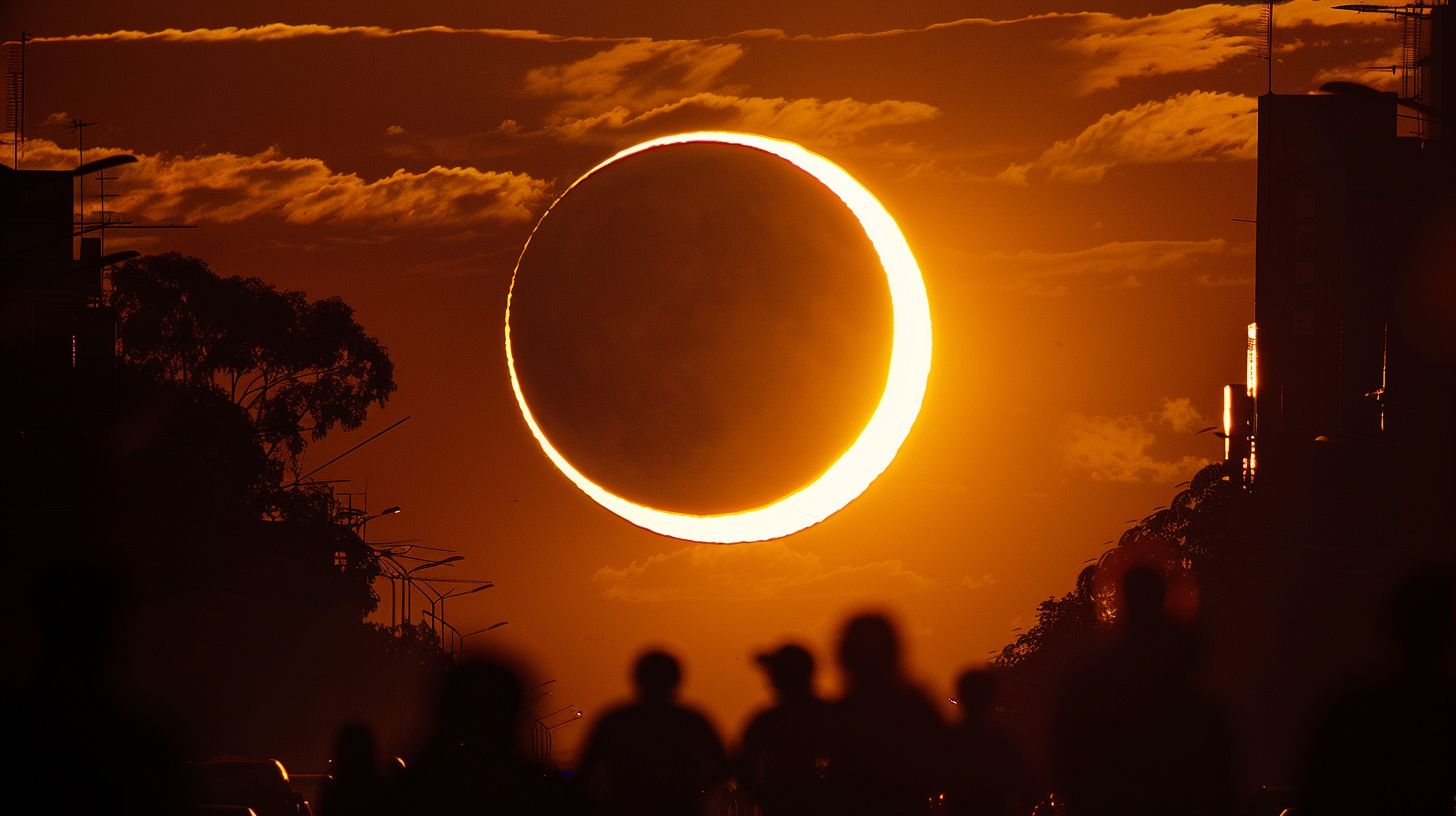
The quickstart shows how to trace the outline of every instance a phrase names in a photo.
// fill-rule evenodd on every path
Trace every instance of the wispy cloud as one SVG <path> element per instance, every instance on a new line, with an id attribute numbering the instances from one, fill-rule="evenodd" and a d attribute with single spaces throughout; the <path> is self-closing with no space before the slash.
<path id="1" fill-rule="evenodd" d="M 717 87 L 724 72 L 743 57 L 743 47 L 736 43 L 709 43 L 687 40 L 667 40 L 623 43 L 570 63 L 536 68 L 526 74 L 524 86 L 527 93 L 558 99 L 559 109 L 565 113 L 597 112 L 620 106 L 640 111 Z"/>
<path id="2" fill-rule="evenodd" d="M 1211 4 L 1132 18 L 1103 13 L 1087 14 L 1080 22 L 1084 32 L 1062 43 L 1065 48 L 1088 59 L 1091 65 L 1077 79 L 1079 91 L 1085 93 L 1114 87 L 1127 79 L 1210 69 L 1239 56 L 1251 53 L 1255 43 L 1252 27 L 1259 17 L 1257 9 L 1246 6 Z"/>
<path id="3" fill-rule="evenodd" d="M 1365 61 L 1361 64 L 1337 66 L 1323 69 L 1316 73 L 1311 83 L 1315 88 L 1332 81 L 1347 81 L 1359 83 L 1381 91 L 1399 91 L 1401 82 L 1399 74 L 1393 68 L 1401 63 L 1401 51 L 1397 48 L 1377 58 Z"/>
<path id="4" fill-rule="evenodd" d="M 888 126 L 914 124 L 932 120 L 941 114 L 936 107 L 921 102 L 894 100 L 864 102 L 850 98 L 834 100 L 749 97 L 710 93 L 701 93 L 640 112 L 621 106 L 593 116 L 560 118 L 552 122 L 547 129 L 554 136 L 570 140 L 582 140 L 614 135 L 644 135 L 649 133 L 699 129 L 745 130 L 804 142 L 823 147 L 838 146 L 862 136 L 867 131 Z"/>
<path id="5" fill-rule="evenodd" d="M 1098 280 L 1102 286 L 1123 286 L 1140 284 L 1140 275 L 1192 266 L 1207 259 L 1232 253 L 1237 250 L 1222 239 L 1194 240 L 1158 240 L 1113 242 L 1071 251 L 1057 252 L 1027 250 L 1016 252 L 1000 251 L 968 257 L 977 275 L 1004 289 L 1048 296 L 1061 296 L 1067 294 L 1075 282 L 1090 278 Z"/>
<path id="6" fill-rule="evenodd" d="M 743 44 L 757 42 L 834 43 L 921 36 L 938 32 L 1038 25 L 1052 26 L 1047 36 L 1063 50 L 1082 56 L 1088 65 L 1078 73 L 1077 90 L 1086 93 L 1114 87 L 1130 79 L 1212 69 L 1238 57 L 1251 56 L 1256 48 L 1257 4 L 1213 3 L 1130 18 L 1107 12 L 1055 12 L 1004 18 L 968 17 L 917 26 L 824 34 L 793 34 L 777 28 L 754 29 L 690 40 L 656 40 L 650 37 L 604 37 L 557 34 L 530 29 L 434 25 L 398 28 L 374 25 L 345 25 L 284 23 L 187 29 L 123 30 L 35 37 L 32 43 L 135 42 L 185 43 L 266 42 L 321 37 L 353 37 L 379 40 L 423 35 L 466 36 L 548 43 L 607 43 L 636 46 L 619 52 L 604 52 L 603 61 L 673 52 L 684 56 L 688 44 L 700 49 L 699 56 L 720 48 L 701 68 L 710 72 L 713 58 L 726 58 Z M 1385 15 L 1349 13 L 1317 0 L 1289 0 L 1275 8 L 1280 28 L 1339 28 L 1390 24 Z"/>
<path id="7" fill-rule="evenodd" d="M 608 140 L 671 131 L 709 128 L 747 130 L 829 146 L 844 144 L 875 128 L 928 121 L 941 113 L 934 106 L 915 101 L 887 100 L 868 102 L 852 99 L 783 98 L 744 95 L 742 86 L 727 82 L 726 72 L 744 56 L 744 47 L 736 43 L 705 43 L 696 40 L 623 43 L 571 63 L 534 69 L 525 75 L 524 90 L 536 96 L 557 100 L 542 132 L 552 137 L 572 141 Z"/>
<path id="8" fill-rule="evenodd" d="M 1068 416 L 1067 440 L 1064 449 L 1064 460 L 1069 467 L 1084 472 L 1094 480 L 1116 482 L 1172 482 L 1185 478 L 1210 461 L 1201 457 L 1186 455 L 1176 458 L 1162 458 L 1154 453 L 1160 427 L 1185 435 L 1205 420 L 1188 398 L 1164 398 L 1158 411 L 1142 416 L 1127 415 L 1114 417 L 1073 414 Z"/>
<path id="9" fill-rule="evenodd" d="M 458 27 L 442 25 L 402 28 L 368 25 L 339 26 L 324 24 L 297 24 L 280 22 L 248 27 L 234 26 L 186 29 L 170 28 L 148 31 L 126 29 L 106 32 L 31 37 L 30 43 L 135 42 L 193 43 L 200 42 L 263 42 L 322 37 L 354 37 L 381 39 L 431 34 L 440 35 L 464 35 L 503 39 L 549 42 L 622 42 L 629 38 L 617 38 L 559 35 L 528 29 Z"/>
<path id="10" fill-rule="evenodd" d="M 387 231 L 399 228 L 443 227 L 456 228 L 488 222 L 519 222 L 529 219 L 545 203 L 550 183 L 523 173 L 488 171 L 470 167 L 433 167 L 421 172 L 401 170 L 369 181 L 354 173 L 335 171 L 320 159 L 287 157 L 272 147 L 258 154 L 215 153 L 190 155 L 136 153 L 140 163 L 123 168 L 114 207 L 121 212 L 147 220 L 228 223 L 254 218 L 274 218 L 297 224 L 360 225 Z M 32 140 L 26 148 L 29 167 L 69 168 L 75 165 L 75 153 L 46 140 Z M 128 151 L 112 148 L 92 148 L 92 155 Z"/>
<path id="11" fill-rule="evenodd" d="M 1163 164 L 1193 161 L 1253 160 L 1257 154 L 1257 101 L 1251 97 L 1218 92 L 1194 91 L 1159 100 L 1150 101 L 1105 115 L 1072 138 L 1055 143 L 1030 165 L 1014 165 L 1005 172 L 1020 167 L 1024 179 L 1028 173 L 1039 172 L 1055 180 L 1086 183 L 1100 181 L 1111 168 L 1121 165 Z"/>
<path id="12" fill-rule="evenodd" d="M 635 561 L 624 567 L 605 566 L 596 571 L 592 580 L 607 599 L 634 602 L 653 602 L 673 600 L 762 600 L 787 597 L 810 598 L 833 597 L 889 597 L 930 587 L 936 582 L 910 570 L 899 559 L 847 565 L 830 566 L 817 554 L 798 551 L 779 541 L 729 546 L 691 546 Z"/>

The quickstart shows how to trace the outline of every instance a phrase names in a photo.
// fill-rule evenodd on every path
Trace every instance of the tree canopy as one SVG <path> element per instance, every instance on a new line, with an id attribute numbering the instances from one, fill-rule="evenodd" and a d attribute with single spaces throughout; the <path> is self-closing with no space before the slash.
<path id="1" fill-rule="evenodd" d="M 113 272 L 113 303 L 119 311 L 119 336 L 124 360 L 161 379 L 218 391 L 243 408 L 252 420 L 258 440 L 268 456 L 293 466 L 310 441 L 321 439 L 335 428 L 354 429 L 362 424 L 371 405 L 383 406 L 396 387 L 388 350 L 358 324 L 351 307 L 337 297 L 311 301 L 300 291 L 281 290 L 258 279 L 217 275 L 203 260 L 175 252 L 132 259 Z"/>

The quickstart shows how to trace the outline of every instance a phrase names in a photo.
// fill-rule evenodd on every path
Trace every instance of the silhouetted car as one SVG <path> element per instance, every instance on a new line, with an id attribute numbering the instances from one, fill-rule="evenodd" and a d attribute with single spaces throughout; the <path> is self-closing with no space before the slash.
<path id="1" fill-rule="evenodd" d="M 258 816 L 312 816 L 308 801 L 291 787 L 286 769 L 280 761 L 225 758 L 188 763 L 187 768 L 189 802 L 196 807 L 229 806 L 239 808 L 249 808 Z"/>

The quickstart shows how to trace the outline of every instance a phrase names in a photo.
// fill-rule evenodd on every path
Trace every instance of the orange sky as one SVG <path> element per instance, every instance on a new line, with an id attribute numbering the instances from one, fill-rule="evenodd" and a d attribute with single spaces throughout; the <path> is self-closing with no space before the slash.
<path id="1" fill-rule="evenodd" d="M 512 625 L 483 636 L 530 655 L 542 677 L 557 679 L 547 710 L 574 702 L 592 716 L 626 689 L 627 662 L 644 643 L 670 646 L 687 662 L 686 694 L 733 734 L 765 692 L 750 655 L 790 635 L 825 651 L 845 613 L 874 604 L 900 615 L 917 678 L 944 693 L 954 672 L 1007 642 L 1041 598 L 1067 590 L 1084 560 L 1172 494 L 1221 444 L 1193 432 L 1216 421 L 1222 384 L 1243 379 L 1244 326 L 1252 318 L 1253 230 L 1254 197 L 1255 95 L 1264 92 L 1265 64 L 1254 57 L 1257 7 L 1073 0 L 833 4 L 648 2 L 519 4 L 419 3 L 376 9 L 353 3 L 272 2 L 241 5 L 8 3 L 0 15 L 0 35 L 55 37 L 28 50 L 29 167 L 73 160 L 65 116 L 94 120 L 87 143 L 138 153 L 144 161 L 123 171 L 116 207 L 139 220 L 198 223 L 199 230 L 110 238 L 108 247 L 199 254 L 218 270 L 347 300 L 395 359 L 400 391 L 361 431 L 335 436 L 309 453 L 316 464 L 406 414 L 414 421 L 325 473 L 368 489 L 371 508 L 400 504 L 406 513 L 371 525 L 372 539 L 418 538 L 468 555 L 457 574 L 496 580 L 499 587 L 451 606 L 451 619 L 464 631 L 507 618 Z M 794 139 L 840 163 L 876 193 L 900 223 L 923 268 L 936 330 L 933 368 L 922 415 L 894 464 L 857 502 L 819 526 L 778 542 L 722 547 L 675 541 L 636 529 L 589 501 L 543 458 L 514 405 L 499 337 L 506 290 L 520 244 L 547 203 L 581 173 L 619 148 L 663 133 L 702 128 L 741 129 Z M 1302 93 L 1335 76 L 1389 82 L 1363 66 L 1390 64 L 1399 32 L 1383 18 L 1332 11 L 1329 3 L 1294 0 L 1280 7 L 1275 90 Z M 576 724 L 556 732 L 567 758 L 584 729 Z"/>

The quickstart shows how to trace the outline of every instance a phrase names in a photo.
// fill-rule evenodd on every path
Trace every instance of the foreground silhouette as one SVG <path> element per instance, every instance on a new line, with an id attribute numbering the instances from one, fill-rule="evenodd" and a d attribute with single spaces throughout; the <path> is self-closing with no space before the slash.
<path id="1" fill-rule="evenodd" d="M 775 705 L 756 714 L 746 727 L 736 767 L 738 781 L 759 803 L 765 816 L 831 813 L 820 766 L 829 758 L 828 729 L 831 723 L 831 706 L 813 692 L 814 661 L 809 652 L 797 644 L 787 644 L 772 652 L 756 656 L 767 672 L 776 698 Z"/>
<path id="2" fill-rule="evenodd" d="M 1388 634 L 1396 654 L 1394 672 L 1357 684 L 1342 694 L 1313 731 L 1306 762 L 1306 815 L 1379 813 L 1450 816 L 1456 796 L 1456 680 L 1451 675 L 1450 659 L 1456 635 L 1456 583 L 1449 572 L 1429 570 L 1410 575 L 1398 588 L 1387 611 Z"/>
<path id="3" fill-rule="evenodd" d="M 125 614 L 119 584 L 107 570 L 89 565 L 64 565 L 43 571 L 33 588 L 32 608 L 39 638 L 38 666 L 29 687 L 8 698 L 0 730 L 5 740 L 1 756 L 11 807 L 23 806 L 26 813 L 102 813 L 168 816 L 186 813 L 181 761 L 171 740 L 124 700 L 115 677 Z"/>
<path id="4" fill-rule="evenodd" d="M 924 812 L 931 797 L 941 793 L 945 736 L 941 720 L 927 697 L 902 676 L 898 635 L 888 619 L 871 613 L 850 619 L 842 633 L 837 654 L 847 682 L 846 694 L 833 705 L 828 778 L 834 791 L 836 813 L 886 815 Z"/>
<path id="5" fill-rule="evenodd" d="M 439 698 L 434 732 L 425 748 L 404 772 L 402 790 L 405 812 L 425 816 L 484 813 L 517 814 L 552 813 L 562 810 L 562 798 L 549 773 L 531 761 L 522 746 L 524 719 L 523 686 L 514 670 L 500 663 L 474 659 L 458 665 L 447 674 Z"/>
<path id="6" fill-rule="evenodd" d="M 951 812 L 958 815 L 1007 816 L 1031 812 L 1031 796 L 1021 748 L 998 720 L 995 706 L 999 687 L 999 677 L 988 670 L 971 670 L 963 673 L 958 680 L 956 690 L 961 719 L 951 730 L 949 754 L 951 767 L 948 794 Z"/>
<path id="7" fill-rule="evenodd" d="M 1123 576 L 1115 630 L 1086 666 L 1073 674 L 1058 703 L 1051 748 L 1053 793 L 1070 816 L 1150 816 L 1166 814 L 1232 814 L 1235 809 L 1231 738 L 1220 710 L 1194 683 L 1196 647 L 1190 632 L 1167 616 L 1164 609 L 1166 590 L 1162 576 L 1151 566 L 1138 565 Z"/>
<path id="8" fill-rule="evenodd" d="M 339 733 L 328 779 L 320 795 L 319 816 L 384 816 L 395 813 L 397 808 L 392 787 L 381 771 L 373 736 L 368 727 L 360 723 L 351 723 L 343 727 Z"/>
<path id="9" fill-rule="evenodd" d="M 598 721 L 588 739 L 578 773 L 585 797 L 596 813 L 642 816 L 695 815 L 701 812 L 704 796 L 727 778 L 726 753 L 716 733 L 704 716 L 675 702 L 682 671 L 675 657 L 660 651 L 648 651 L 637 660 L 633 673 L 636 701 L 608 712 Z"/>

